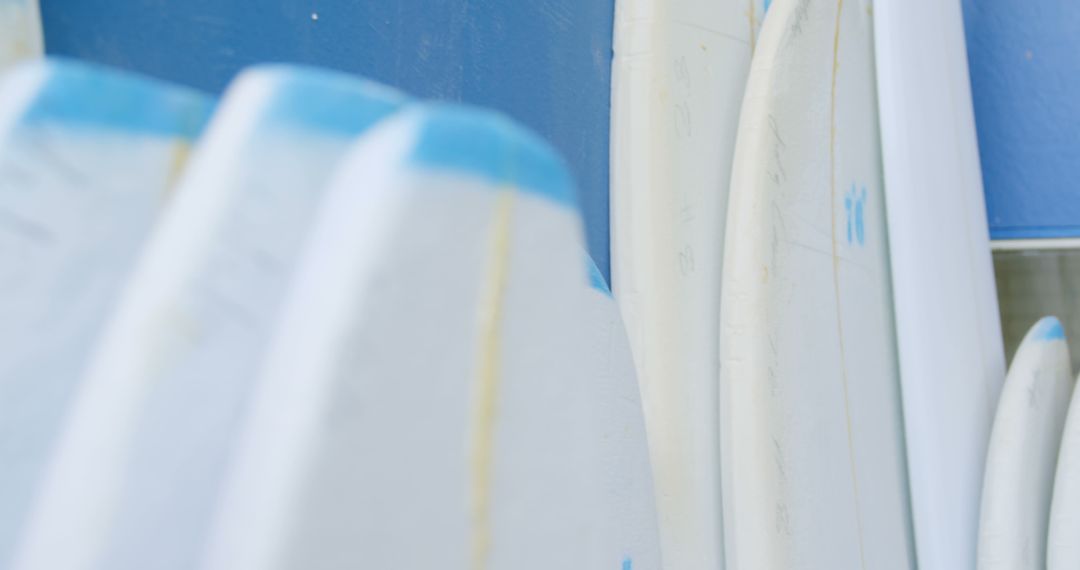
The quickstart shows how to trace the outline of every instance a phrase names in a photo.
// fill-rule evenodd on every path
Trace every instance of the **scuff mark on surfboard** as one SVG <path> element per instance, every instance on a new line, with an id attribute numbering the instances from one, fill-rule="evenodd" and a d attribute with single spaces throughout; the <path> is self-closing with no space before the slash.
<path id="1" fill-rule="evenodd" d="M 491 488 L 494 466 L 494 447 L 501 350 L 503 308 L 509 271 L 510 243 L 510 227 L 514 197 L 513 190 L 501 190 L 497 199 L 492 240 L 492 252 L 486 301 L 481 318 L 479 367 L 474 390 L 474 410 L 471 453 L 472 483 L 470 502 L 472 524 L 471 557 L 473 570 L 485 570 L 488 565 L 492 539 L 490 514 Z"/>
<path id="2" fill-rule="evenodd" d="M 809 0 L 801 0 L 795 11 L 795 15 L 790 25 L 787 30 L 787 36 L 784 41 L 785 46 L 793 40 L 801 35 L 803 31 L 802 26 L 809 20 Z"/>

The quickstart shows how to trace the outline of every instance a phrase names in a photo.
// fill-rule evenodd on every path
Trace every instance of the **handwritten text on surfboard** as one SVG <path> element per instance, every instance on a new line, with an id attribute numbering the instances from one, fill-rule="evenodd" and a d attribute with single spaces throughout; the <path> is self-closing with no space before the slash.
<path id="1" fill-rule="evenodd" d="M 854 183 L 851 188 L 846 194 L 844 200 L 844 204 L 846 212 L 846 236 L 849 244 L 857 244 L 861 246 L 865 244 L 865 237 L 864 214 L 867 191 L 865 187 L 858 188 Z"/>

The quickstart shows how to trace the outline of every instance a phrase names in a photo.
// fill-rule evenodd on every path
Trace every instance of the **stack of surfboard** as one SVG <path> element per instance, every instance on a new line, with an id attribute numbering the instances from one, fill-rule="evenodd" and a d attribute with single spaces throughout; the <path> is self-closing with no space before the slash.
<path id="1" fill-rule="evenodd" d="M 742 6 L 699 0 L 618 0 L 613 61 L 611 192 L 613 295 L 583 248 L 575 186 L 549 146 L 505 117 L 478 109 L 421 103 L 384 86 L 336 73 L 281 66 L 253 68 L 236 79 L 219 103 L 201 92 L 63 60 L 21 63 L 0 76 L 0 456 L 0 566 L 14 568 L 622 568 L 682 570 L 860 568 L 1068 568 L 1080 563 L 1074 537 L 1080 522 L 1080 413 L 1061 324 L 1051 318 L 1035 324 L 1005 375 L 958 1 L 754 0 Z M 0 0 L 0 70 L 42 52 L 41 29 L 34 0 Z"/>
<path id="2" fill-rule="evenodd" d="M 612 285 L 627 323 L 641 382 L 657 489 L 665 561 L 669 568 L 975 568 L 982 482 L 993 415 L 1005 373 L 958 0 L 872 3 L 866 0 L 782 0 L 727 8 L 686 0 L 621 0 L 617 5 L 612 124 Z"/>
<path id="3" fill-rule="evenodd" d="M 286 67 L 253 68 L 235 81 L 220 103 L 188 90 L 80 63 L 46 61 L 15 66 L 0 83 L 0 331 L 6 347 L 0 356 L 0 566 L 8 568 L 338 568 L 342 566 L 488 568 L 660 568 L 651 470 L 634 367 L 615 301 L 584 251 L 576 192 L 563 164 L 545 143 L 504 117 L 478 109 L 422 104 L 383 86 L 333 73 Z"/>
<path id="4" fill-rule="evenodd" d="M 1076 457 L 1080 452 L 1074 435 L 1062 441 L 1067 412 L 1070 430 L 1075 431 L 1080 413 L 1080 405 L 1069 407 L 1074 385 L 1069 351 L 1062 326 L 1056 318 L 1047 317 L 1035 324 L 1024 338 L 1011 363 L 994 420 L 985 473 L 978 547 L 978 566 L 979 570 L 1065 568 L 1074 567 L 1078 561 L 1074 533 L 1080 505 L 1075 497 Z"/>

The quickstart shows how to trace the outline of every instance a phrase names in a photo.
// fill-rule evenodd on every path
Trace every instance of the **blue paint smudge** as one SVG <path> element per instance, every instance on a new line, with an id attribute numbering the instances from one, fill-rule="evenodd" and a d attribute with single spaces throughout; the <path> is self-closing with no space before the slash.
<path id="1" fill-rule="evenodd" d="M 622 562 L 622 565 L 621 570 L 632 570 L 632 560 L 628 558 Z"/>
<path id="2" fill-rule="evenodd" d="M 485 178 L 496 186 L 510 186 L 532 193 L 579 212 L 577 190 L 562 158 L 540 137 L 499 113 L 460 106 L 432 104 L 426 106 L 421 121 L 420 134 L 410 161 L 416 166 L 465 172 Z"/>
<path id="3" fill-rule="evenodd" d="M 859 244 L 864 246 L 865 242 L 864 211 L 864 207 L 867 196 L 867 192 L 865 187 L 863 187 L 860 195 L 857 199 L 856 204 L 855 220 L 856 226 L 856 236 Z"/>
<path id="4" fill-rule="evenodd" d="M 342 73 L 288 65 L 267 65 L 257 67 L 244 74 L 261 74 L 270 78 L 274 86 L 267 110 L 267 116 L 273 125 L 291 127 L 350 137 L 357 135 L 400 108 L 407 100 L 403 94 L 382 85 Z"/>
<path id="5" fill-rule="evenodd" d="M 852 198 L 851 193 L 849 193 L 845 196 L 844 200 L 846 215 L 846 235 L 848 243 L 852 243 L 852 213 L 853 215 Z"/>
<path id="6" fill-rule="evenodd" d="M 44 69 L 45 80 L 36 97 L 22 116 L 19 125 L 26 128 L 57 123 L 68 128 L 83 128 L 171 138 L 194 139 L 199 135 L 214 109 L 214 99 L 192 90 L 95 65 L 60 59 L 20 67 L 11 73 L 33 73 Z"/>
<path id="7" fill-rule="evenodd" d="M 585 257 L 590 284 L 591 287 L 610 297 L 612 296 L 610 288 L 592 258 L 585 252 Z"/>
<path id="8" fill-rule="evenodd" d="M 1033 332 L 1034 338 L 1041 341 L 1065 340 L 1065 333 L 1063 327 L 1060 322 L 1056 317 L 1043 317 L 1033 328 Z"/>
<path id="9" fill-rule="evenodd" d="M 867 192 L 866 187 L 858 188 L 853 183 L 850 191 L 845 195 L 844 202 L 846 214 L 846 237 L 849 244 L 856 243 L 860 245 L 865 245 L 865 204 L 867 197 Z"/>
<path id="10" fill-rule="evenodd" d="M 766 12 L 768 11 L 771 4 L 771 0 L 764 0 L 764 11 Z"/>

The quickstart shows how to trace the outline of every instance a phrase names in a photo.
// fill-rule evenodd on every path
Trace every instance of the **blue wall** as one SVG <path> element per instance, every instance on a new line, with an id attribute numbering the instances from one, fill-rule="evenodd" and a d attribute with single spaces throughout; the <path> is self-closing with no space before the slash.
<path id="1" fill-rule="evenodd" d="M 992 238 L 1008 238 L 1080 236 L 1080 0 L 964 0 L 965 22 L 979 144 Z"/>
<path id="2" fill-rule="evenodd" d="M 604 275 L 609 276 L 608 219 L 608 146 L 612 0 L 41 0 L 49 52 L 105 63 L 217 92 L 245 65 L 265 61 L 317 64 L 365 75 L 423 97 L 474 103 L 501 109 L 540 132 L 565 154 L 579 182 L 589 248 Z M 1080 31 L 1080 0 L 964 0 L 972 86 L 991 233 L 994 238 L 1080 236 Z"/>
<path id="3" fill-rule="evenodd" d="M 580 186 L 589 248 L 604 275 L 608 276 L 608 145 L 613 0 L 41 0 L 47 47 L 50 54 L 71 56 L 125 68 L 219 93 L 240 68 L 258 62 L 285 62 L 314 64 L 357 73 L 400 88 L 420 97 L 475 103 L 501 109 L 539 132 L 559 149 L 568 160 Z"/>

